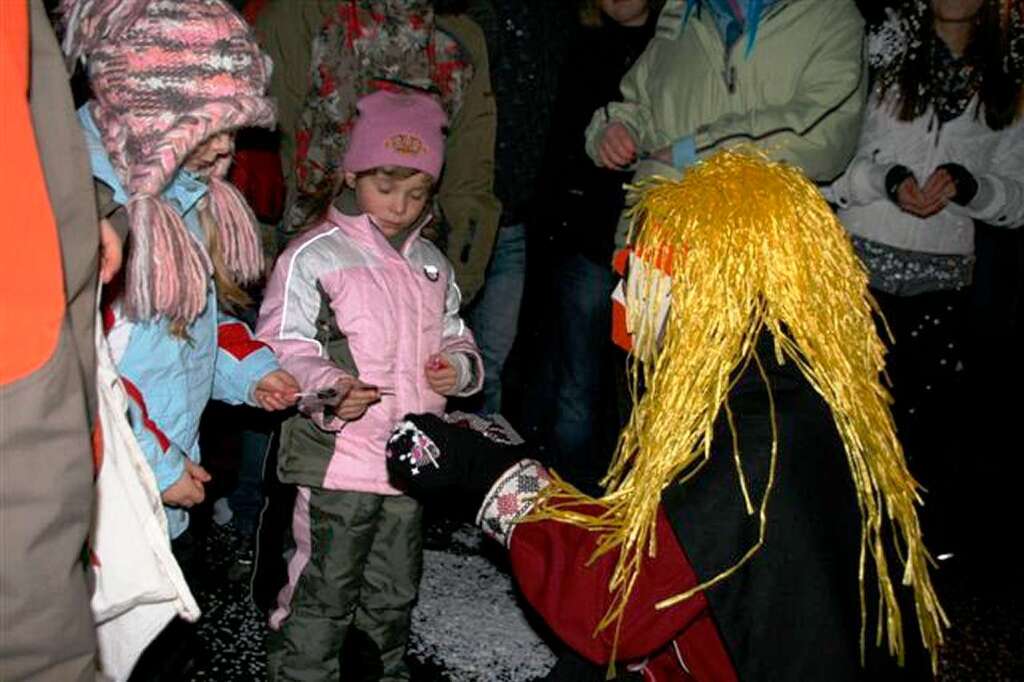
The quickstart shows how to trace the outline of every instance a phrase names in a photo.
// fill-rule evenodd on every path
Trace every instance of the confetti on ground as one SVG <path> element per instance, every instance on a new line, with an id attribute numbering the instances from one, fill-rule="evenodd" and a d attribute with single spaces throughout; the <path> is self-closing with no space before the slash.
<path id="1" fill-rule="evenodd" d="M 425 560 L 420 602 L 414 613 L 409 662 L 416 682 L 532 682 L 547 673 L 555 659 L 518 599 L 500 549 L 471 526 L 437 518 L 428 523 L 425 540 Z M 241 544 L 230 525 L 214 528 L 207 539 L 206 570 L 194 590 L 204 614 L 198 625 L 200 648 L 190 682 L 249 682 L 266 679 L 263 620 L 248 599 L 248 582 L 228 577 Z M 1024 606 L 1019 589 L 981 590 L 978 581 L 967 578 L 945 581 L 940 592 L 953 623 L 942 657 L 938 682 L 963 682 L 1024 680 L 1024 663 L 1019 654 L 1024 648 Z"/>

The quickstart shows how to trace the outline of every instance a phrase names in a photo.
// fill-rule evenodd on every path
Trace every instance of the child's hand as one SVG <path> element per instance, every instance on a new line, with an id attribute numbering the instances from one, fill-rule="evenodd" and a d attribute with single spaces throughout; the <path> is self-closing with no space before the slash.
<path id="1" fill-rule="evenodd" d="M 298 382 L 287 372 L 283 370 L 276 370 L 265 375 L 256 385 L 253 396 L 256 403 L 263 409 L 269 411 L 282 410 L 294 404 L 298 398 L 297 393 L 301 390 Z"/>
<path id="2" fill-rule="evenodd" d="M 926 218 L 942 209 L 944 202 L 940 197 L 928 197 L 913 176 L 908 176 L 898 186 L 896 192 L 897 205 L 904 211 L 922 218 Z"/>
<path id="3" fill-rule="evenodd" d="M 100 231 L 100 279 L 103 284 L 108 284 L 117 274 L 121 268 L 123 252 L 121 239 L 107 219 L 101 219 L 99 223 Z"/>
<path id="4" fill-rule="evenodd" d="M 161 497 L 163 502 L 167 505 L 188 508 L 203 502 L 205 495 L 204 483 L 209 482 L 211 478 L 210 474 L 201 466 L 185 458 L 185 470 L 177 481 L 164 491 Z"/>
<path id="5" fill-rule="evenodd" d="M 436 354 L 429 357 L 425 367 L 427 381 L 432 390 L 441 395 L 450 395 L 456 389 L 458 378 L 458 373 L 454 364 L 446 354 Z"/>
<path id="6" fill-rule="evenodd" d="M 201 484 L 204 484 L 212 480 L 212 477 L 205 468 L 189 459 L 186 458 L 185 463 L 185 470 L 193 479 Z"/>
<path id="7" fill-rule="evenodd" d="M 346 421 L 354 421 L 363 416 L 370 405 L 380 400 L 379 389 L 357 381 L 353 383 L 338 383 L 338 389 L 344 396 L 334 411 L 335 415 L 339 418 Z"/>

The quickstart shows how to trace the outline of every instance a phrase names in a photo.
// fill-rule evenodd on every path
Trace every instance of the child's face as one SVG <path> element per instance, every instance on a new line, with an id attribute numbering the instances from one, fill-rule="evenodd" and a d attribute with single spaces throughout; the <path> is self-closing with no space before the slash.
<path id="1" fill-rule="evenodd" d="M 191 172 L 200 174 L 211 169 L 215 164 L 223 158 L 231 155 L 234 150 L 234 132 L 222 132 L 211 136 L 198 146 L 186 159 L 183 165 L 185 169 Z"/>
<path id="2" fill-rule="evenodd" d="M 983 0 L 932 0 L 932 9 L 936 19 L 940 21 L 953 22 L 965 22 L 974 18 L 984 4 Z"/>
<path id="3" fill-rule="evenodd" d="M 601 0 L 601 9 L 618 24 L 625 26 L 641 26 L 646 22 L 648 14 L 648 0 Z"/>
<path id="4" fill-rule="evenodd" d="M 357 203 L 362 212 L 369 214 L 384 236 L 390 238 L 400 233 L 412 225 L 422 213 L 430 196 L 433 180 L 430 175 L 420 172 L 406 178 L 401 178 L 380 173 L 372 173 L 358 177 L 353 173 L 345 172 L 346 184 L 355 190 Z"/>

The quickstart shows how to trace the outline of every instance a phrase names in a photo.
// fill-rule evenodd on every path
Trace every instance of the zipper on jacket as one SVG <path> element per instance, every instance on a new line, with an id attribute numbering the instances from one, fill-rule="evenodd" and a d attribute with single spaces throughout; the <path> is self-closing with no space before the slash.
<path id="1" fill-rule="evenodd" d="M 735 66 L 732 63 L 732 51 L 727 44 L 724 48 L 724 67 L 722 71 L 722 75 L 723 81 L 730 95 L 735 94 L 737 82 Z M 759 20 L 761 24 L 773 18 L 786 7 L 791 3 L 782 1 L 776 3 L 768 8 L 767 12 L 762 15 Z M 747 34 L 748 26 L 740 37 Z M 738 38 L 735 45 L 737 45 L 742 41 Z M 725 45 L 725 39 L 721 40 Z"/>
<path id="2" fill-rule="evenodd" d="M 731 62 L 731 51 L 729 47 L 725 47 L 724 65 L 722 75 L 725 85 L 730 95 L 735 94 L 736 88 L 736 71 L 735 67 Z"/>
<path id="3" fill-rule="evenodd" d="M 926 130 L 928 134 L 934 134 L 934 142 L 933 147 L 938 149 L 943 128 L 943 124 L 939 118 L 937 113 L 933 110 L 929 118 Z"/>

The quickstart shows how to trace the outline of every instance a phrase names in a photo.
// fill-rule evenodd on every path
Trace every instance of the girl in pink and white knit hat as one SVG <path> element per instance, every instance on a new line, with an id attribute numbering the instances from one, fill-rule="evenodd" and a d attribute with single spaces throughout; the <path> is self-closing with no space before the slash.
<path id="1" fill-rule="evenodd" d="M 79 112 L 96 181 L 113 196 L 114 214 L 128 224 L 127 263 L 122 290 L 103 311 L 107 337 L 131 402 L 133 429 L 152 469 L 165 504 L 171 538 L 179 536 L 188 524 L 187 508 L 202 501 L 209 476 L 199 464 L 198 432 L 200 416 L 210 398 L 276 410 L 294 403 L 297 384 L 278 364 L 268 348 L 254 340 L 247 327 L 221 310 L 246 300 L 242 285 L 258 280 L 264 268 L 255 219 L 239 193 L 222 178 L 230 165 L 235 130 L 245 126 L 273 127 L 274 107 L 264 95 L 271 67 L 242 19 L 222 0 L 64 0 L 65 53 L 85 61 L 93 97 Z"/>
<path id="2" fill-rule="evenodd" d="M 176 3 L 147 0 L 64 0 L 65 49 L 71 57 L 84 57 L 93 94 L 88 110 L 124 190 L 133 243 L 126 292 L 126 312 L 137 320 L 160 316 L 191 323 L 205 306 L 211 260 L 203 245 L 190 238 L 180 215 L 161 196 L 184 162 L 207 140 L 242 127 L 274 127 L 274 105 L 265 95 L 272 65 L 257 46 L 243 20 L 221 0 L 184 0 Z M 217 236 L 225 267 L 238 284 L 254 281 L 262 274 L 262 256 L 254 220 L 242 197 L 223 179 L 231 158 L 222 154 L 204 173 L 210 191 L 209 204 L 218 228 Z"/>

